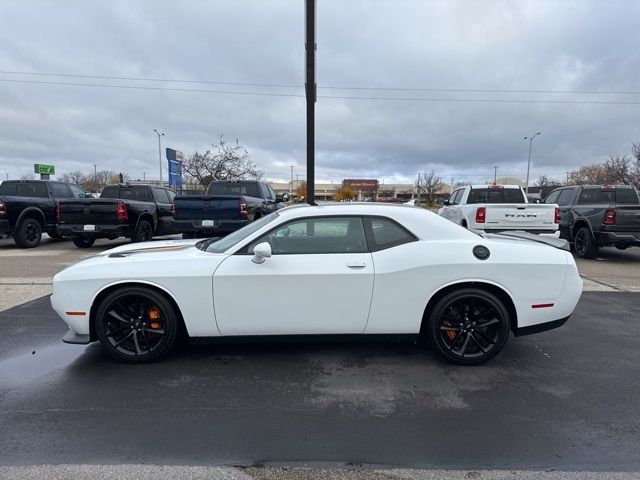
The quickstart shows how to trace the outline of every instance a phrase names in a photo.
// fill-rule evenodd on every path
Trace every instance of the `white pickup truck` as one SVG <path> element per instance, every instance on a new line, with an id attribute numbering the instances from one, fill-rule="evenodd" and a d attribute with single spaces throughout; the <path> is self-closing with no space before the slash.
<path id="1" fill-rule="evenodd" d="M 559 226 L 559 207 L 555 204 L 529 203 L 523 189 L 518 185 L 473 185 L 459 188 L 452 193 L 449 200 L 444 202 L 444 206 L 438 211 L 439 215 L 469 229 L 488 232 L 509 231 L 517 230 L 541 234 L 556 234 Z"/>

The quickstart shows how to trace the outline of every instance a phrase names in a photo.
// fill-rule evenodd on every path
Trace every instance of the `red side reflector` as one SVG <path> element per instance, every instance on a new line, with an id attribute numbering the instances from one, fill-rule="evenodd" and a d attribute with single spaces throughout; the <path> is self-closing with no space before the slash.
<path id="1" fill-rule="evenodd" d="M 548 303 L 546 304 L 536 304 L 532 305 L 532 308 L 536 309 L 539 308 L 549 308 L 554 306 L 554 303 Z"/>
<path id="2" fill-rule="evenodd" d="M 486 208 L 484 207 L 479 207 L 476 212 L 475 222 L 480 224 L 484 224 L 486 219 Z"/>
<path id="3" fill-rule="evenodd" d="M 73 316 L 85 316 L 86 314 L 86 312 L 82 311 L 73 312 L 75 311 L 69 311 L 64 313 L 68 314 L 66 315 Z"/>

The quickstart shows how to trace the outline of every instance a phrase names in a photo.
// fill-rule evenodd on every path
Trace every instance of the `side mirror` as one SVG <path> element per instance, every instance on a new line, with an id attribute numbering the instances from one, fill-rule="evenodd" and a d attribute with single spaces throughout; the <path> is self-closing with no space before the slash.
<path id="1" fill-rule="evenodd" d="M 451 204 L 449 200 L 444 200 L 443 203 L 444 206 L 450 206 Z"/>
<path id="2" fill-rule="evenodd" d="M 257 263 L 255 264 L 260 264 L 264 262 L 266 258 L 270 258 L 272 254 L 271 245 L 267 242 L 262 242 L 254 247 L 253 252 L 254 250 L 254 255 L 252 258 L 252 262 Z"/>
<path id="3" fill-rule="evenodd" d="M 282 203 L 284 201 L 283 196 L 284 195 L 278 194 L 276 196 L 275 203 Z"/>

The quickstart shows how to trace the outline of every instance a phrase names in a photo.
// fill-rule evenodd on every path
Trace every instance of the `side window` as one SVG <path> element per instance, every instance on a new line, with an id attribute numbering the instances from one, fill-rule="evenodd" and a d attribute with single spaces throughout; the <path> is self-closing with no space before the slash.
<path id="1" fill-rule="evenodd" d="M 418 239 L 403 227 L 390 219 L 382 218 L 365 218 L 365 227 L 367 231 L 367 240 L 371 251 L 377 251 L 393 247 L 412 242 Z"/>
<path id="2" fill-rule="evenodd" d="M 73 198 L 85 198 L 85 192 L 79 187 L 75 185 L 69 185 L 72 195 Z"/>
<path id="3" fill-rule="evenodd" d="M 167 194 L 169 199 L 169 203 L 173 203 L 174 199 L 176 195 L 176 194 L 174 191 L 170 190 L 165 190 L 166 194 Z"/>
<path id="4" fill-rule="evenodd" d="M 551 192 L 544 201 L 545 204 L 552 204 L 557 203 L 558 198 L 560 194 L 563 190 L 562 189 Z"/>
<path id="5" fill-rule="evenodd" d="M 324 254 L 347 253 L 360 253 L 367 252 L 367 247 L 362 219 L 358 217 L 323 217 L 319 218 L 307 218 L 290 222 L 265 235 L 253 242 L 247 249 L 248 253 L 253 253 L 253 249 L 258 243 L 269 242 L 273 255 L 292 254 Z"/>
<path id="6" fill-rule="evenodd" d="M 276 200 L 277 196 L 274 190 L 268 185 L 267 186 L 268 190 L 272 200 Z"/>
<path id="7" fill-rule="evenodd" d="M 452 194 L 450 200 L 449 200 L 451 205 L 457 205 L 459 202 L 459 198 L 461 195 L 462 189 L 458 189 Z"/>
<path id="8" fill-rule="evenodd" d="M 44 182 L 39 182 L 25 183 L 19 182 L 16 187 L 16 191 L 15 195 L 23 197 L 32 197 L 45 198 L 50 197 L 46 186 Z"/>
<path id="9" fill-rule="evenodd" d="M 560 194 L 556 203 L 560 206 L 565 206 L 569 204 L 573 195 L 574 190 L 572 189 L 564 189 Z"/>
<path id="10" fill-rule="evenodd" d="M 154 188 L 154 195 L 156 202 L 165 204 L 167 203 L 171 203 L 165 190 L 161 188 Z"/>
<path id="11" fill-rule="evenodd" d="M 71 198 L 72 196 L 70 191 L 66 184 L 60 183 L 51 183 L 52 194 L 54 198 Z"/>

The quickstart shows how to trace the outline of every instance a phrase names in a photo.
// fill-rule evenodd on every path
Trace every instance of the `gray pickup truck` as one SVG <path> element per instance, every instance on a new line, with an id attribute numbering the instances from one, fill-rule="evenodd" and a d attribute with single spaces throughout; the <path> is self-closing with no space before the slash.
<path id="1" fill-rule="evenodd" d="M 640 203 L 637 191 L 632 186 L 624 185 L 584 185 L 563 187 L 552 191 L 545 199 L 544 203 L 558 204 L 560 212 L 559 232 L 561 237 L 573 242 L 575 252 L 579 257 L 588 258 L 593 258 L 597 256 L 599 247 L 612 246 L 623 250 L 632 246 L 640 246 Z"/>

